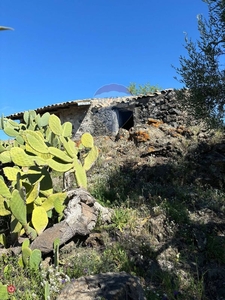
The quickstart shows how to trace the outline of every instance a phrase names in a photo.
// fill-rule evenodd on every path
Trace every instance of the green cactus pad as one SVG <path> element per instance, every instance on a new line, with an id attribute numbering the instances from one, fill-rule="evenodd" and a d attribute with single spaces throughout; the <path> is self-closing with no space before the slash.
<path id="1" fill-rule="evenodd" d="M 3 114 L 0 118 L 0 129 L 3 130 L 4 128 L 4 122 L 5 124 L 4 120 L 4 117 Z"/>
<path id="2" fill-rule="evenodd" d="M 58 136 L 54 136 L 52 139 L 52 146 L 59 148 L 60 148 L 60 144 L 59 137 Z"/>
<path id="3" fill-rule="evenodd" d="M 92 147 L 90 151 L 88 153 L 84 160 L 84 166 L 83 166 L 86 171 L 88 171 L 92 166 L 96 160 L 98 156 L 98 154 L 99 152 L 97 147 L 95 146 L 93 147 Z"/>
<path id="4" fill-rule="evenodd" d="M 32 166 L 36 165 L 34 163 L 34 157 L 27 155 L 23 149 L 18 147 L 14 147 L 10 149 L 10 153 L 13 163 L 19 166 L 23 166 L 25 167 Z"/>
<path id="5" fill-rule="evenodd" d="M 29 237 L 29 238 L 33 240 L 37 237 L 37 233 L 35 229 L 34 229 L 28 225 L 24 227 L 26 233 Z"/>
<path id="6" fill-rule="evenodd" d="M 22 250 L 22 254 L 23 264 L 26 266 L 28 266 L 31 253 L 32 253 L 32 250 L 28 247 L 24 247 Z"/>
<path id="7" fill-rule="evenodd" d="M 69 138 L 68 142 L 63 136 L 60 136 L 60 140 L 64 148 L 69 156 L 73 158 L 77 155 L 78 151 L 79 150 L 75 147 L 75 143 L 71 140 Z"/>
<path id="8" fill-rule="evenodd" d="M 42 260 L 42 258 L 41 251 L 38 249 L 34 249 L 31 254 L 30 257 L 30 268 L 32 269 L 36 269 L 37 271 Z"/>
<path id="9" fill-rule="evenodd" d="M 57 135 L 61 135 L 62 133 L 62 128 L 60 119 L 55 115 L 53 114 L 54 115 L 50 115 L 49 120 L 49 126 L 53 133 Z"/>
<path id="10" fill-rule="evenodd" d="M 54 259 L 54 266 L 57 267 L 58 267 L 59 263 L 59 253 L 60 239 L 58 238 L 56 238 L 53 243 L 53 247 Z"/>
<path id="11" fill-rule="evenodd" d="M 67 197 L 67 193 L 63 192 L 65 193 L 60 192 L 55 194 L 54 194 L 50 196 L 51 198 L 52 200 L 53 198 L 54 207 L 57 213 L 61 214 L 63 211 L 65 207 L 65 205 L 63 205 L 64 202 Z"/>
<path id="12" fill-rule="evenodd" d="M 4 165 L 4 163 L 8 163 L 12 161 L 10 153 L 10 151 L 5 151 L 1 153 L 0 156 L 0 160 Z"/>
<path id="13" fill-rule="evenodd" d="M 36 114 L 37 115 L 35 110 L 29 110 L 29 113 L 32 119 L 34 120 L 36 118 Z"/>
<path id="14" fill-rule="evenodd" d="M 14 128 L 18 128 L 19 129 L 20 128 L 20 124 L 10 119 L 7 119 L 7 124 L 5 125 L 12 126 Z"/>
<path id="15" fill-rule="evenodd" d="M 4 246 L 5 248 L 6 246 L 6 238 L 4 233 L 0 234 L 0 244 Z M 1 298 L 0 297 L 0 299 L 1 299 Z"/>
<path id="16" fill-rule="evenodd" d="M 65 122 L 62 126 L 62 135 L 65 137 L 69 137 L 69 139 L 72 135 L 72 123 L 70 122 Z"/>
<path id="17" fill-rule="evenodd" d="M 28 238 L 27 238 L 23 241 L 22 246 L 22 250 L 23 252 L 24 248 L 26 248 L 30 246 L 30 242 Z"/>
<path id="18" fill-rule="evenodd" d="M 29 122 L 29 120 L 30 116 L 28 111 L 25 111 L 23 115 L 23 118 L 26 124 L 30 123 Z"/>
<path id="19" fill-rule="evenodd" d="M 46 212 L 44 208 L 40 206 L 38 206 L 34 208 L 32 215 L 32 223 L 38 235 L 40 235 L 44 230 L 47 227 L 48 223 L 48 217 Z"/>
<path id="20" fill-rule="evenodd" d="M 66 164 L 62 162 L 59 162 L 53 159 L 49 159 L 51 160 L 48 160 L 48 165 L 54 170 L 58 172 L 62 172 L 63 173 L 68 171 L 73 168 L 73 163 L 68 163 Z"/>
<path id="21" fill-rule="evenodd" d="M 39 195 L 40 183 L 38 182 L 34 185 L 33 185 L 27 196 L 26 200 L 26 204 L 29 204 L 35 201 L 35 200 L 38 196 Z"/>
<path id="22" fill-rule="evenodd" d="M 26 133 L 26 140 L 29 145 L 36 151 L 40 153 L 48 153 L 48 148 L 43 139 L 38 133 L 34 132 L 31 133 L 33 134 L 30 134 Z"/>
<path id="23" fill-rule="evenodd" d="M 43 202 L 42 207 L 47 211 L 48 211 L 54 208 L 54 203 L 57 198 L 60 202 L 60 203 L 64 203 L 65 200 L 67 196 L 67 193 L 66 192 L 62 193 L 64 192 L 58 192 L 60 193 L 56 193 L 51 195 Z"/>
<path id="24" fill-rule="evenodd" d="M 36 112 L 33 110 L 29 110 L 31 111 L 25 111 L 23 115 L 24 120 L 26 124 L 26 128 L 28 128 L 32 130 L 35 128 L 33 128 L 34 126 L 34 121 L 36 117 Z"/>
<path id="25" fill-rule="evenodd" d="M 54 207 L 56 211 L 58 214 L 62 214 L 66 206 L 64 205 L 63 204 L 60 200 L 59 198 L 56 198 L 54 202 Z"/>
<path id="26" fill-rule="evenodd" d="M 46 160 L 52 157 L 52 155 L 48 153 L 41 153 L 33 149 L 30 145 L 26 143 L 25 148 L 25 149 L 28 155 L 29 154 L 34 154 L 40 158 L 44 160 Z"/>
<path id="27" fill-rule="evenodd" d="M 10 197 L 11 199 L 11 194 L 8 187 L 7 186 L 4 181 L 0 178 L 0 195 L 2 195 L 4 197 L 9 199 Z"/>
<path id="28" fill-rule="evenodd" d="M 88 148 L 92 148 L 94 144 L 94 141 L 92 135 L 89 133 L 84 133 L 81 137 L 81 142 L 84 147 Z"/>
<path id="29" fill-rule="evenodd" d="M 49 299 L 50 297 L 50 285 L 48 281 L 45 281 L 44 294 L 45 299 Z"/>
<path id="30" fill-rule="evenodd" d="M 78 187 L 82 187 L 86 189 L 87 189 L 87 178 L 86 173 L 83 167 L 80 162 L 76 159 L 74 159 L 74 162 L 75 176 Z"/>
<path id="31" fill-rule="evenodd" d="M 63 203 L 67 197 L 67 193 L 65 192 L 59 192 L 57 193 L 53 194 L 47 198 L 50 199 L 51 199 L 54 203 L 55 199 L 59 199 L 60 202 Z"/>
<path id="32" fill-rule="evenodd" d="M 42 260 L 41 253 L 42 252 L 38 249 L 34 249 L 31 253 L 30 258 L 30 268 L 32 269 L 36 269 L 37 271 L 39 267 Z"/>
<path id="33" fill-rule="evenodd" d="M 16 141 L 19 143 L 17 144 L 24 145 L 24 138 L 23 140 L 22 136 L 18 135 L 16 137 Z"/>
<path id="34" fill-rule="evenodd" d="M 48 125 L 49 124 L 49 120 L 50 114 L 51 113 L 47 112 L 43 114 L 40 118 L 39 124 L 38 122 L 39 127 L 43 127 Z"/>
<path id="35" fill-rule="evenodd" d="M 2 144 L 0 144 L 0 153 L 4 152 L 6 149 Z M 1 142 L 2 143 L 2 142 Z"/>
<path id="36" fill-rule="evenodd" d="M 49 147 L 49 153 L 54 156 L 59 158 L 60 160 L 70 163 L 74 160 L 70 157 L 63 151 L 54 147 Z"/>
<path id="37" fill-rule="evenodd" d="M 6 201 L 0 194 L 0 216 L 6 216 L 11 214 L 11 212 L 8 208 L 7 210 L 7 206 L 8 206 Z"/>
<path id="38" fill-rule="evenodd" d="M 14 216 L 23 226 L 27 225 L 27 218 L 26 220 L 27 214 L 26 205 L 20 194 L 18 190 L 15 189 L 12 194 L 12 198 L 10 200 L 10 207 L 11 211 Z"/>
<path id="39" fill-rule="evenodd" d="M 19 232 L 20 234 L 22 227 L 22 225 L 12 214 L 11 219 L 10 226 L 11 234 L 12 234 L 16 235 L 16 239 L 18 238 Z"/>
<path id="40" fill-rule="evenodd" d="M 4 130 L 5 134 L 11 137 L 16 137 L 19 133 L 19 132 L 10 127 L 5 127 Z"/>
<path id="41" fill-rule="evenodd" d="M 50 209 L 51 211 L 54 207 L 54 197 L 53 199 L 50 195 L 48 198 L 44 198 L 47 199 L 43 202 L 42 206 L 45 210 L 47 213 Z"/>
<path id="42" fill-rule="evenodd" d="M 3 168 L 4 175 L 6 176 L 8 180 L 12 181 L 16 181 L 17 179 L 17 175 L 19 171 L 23 176 L 23 174 L 20 169 L 15 166 L 16 167 L 7 167 Z"/>
<path id="43" fill-rule="evenodd" d="M 34 200 L 34 204 L 38 206 L 42 206 L 42 197 L 38 197 Z"/>

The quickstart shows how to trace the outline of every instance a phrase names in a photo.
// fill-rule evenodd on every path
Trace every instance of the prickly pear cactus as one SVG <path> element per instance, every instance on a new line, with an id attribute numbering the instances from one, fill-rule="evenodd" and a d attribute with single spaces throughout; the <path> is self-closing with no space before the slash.
<path id="1" fill-rule="evenodd" d="M 38 270 L 42 259 L 41 251 L 38 249 L 34 249 L 33 251 L 29 248 L 30 244 L 30 241 L 27 239 L 25 239 L 22 245 L 22 254 L 19 258 L 19 260 L 18 262 L 21 267 L 29 267 L 32 269 Z"/>
<path id="2" fill-rule="evenodd" d="M 79 148 L 71 138 L 72 134 L 72 125 L 69 121 L 63 124 L 57 116 L 46 113 L 41 116 L 34 111 L 28 111 L 24 113 L 24 123 L 19 124 L 2 116 L 0 119 L 0 128 L 11 137 L 15 137 L 13 141 L 7 142 L 0 142 L 0 161 L 3 165 L 3 171 L 4 177 L 0 177 L 0 216 L 9 216 L 11 219 L 10 224 L 11 236 L 11 240 L 15 242 L 19 235 L 26 234 L 29 239 L 33 240 L 44 231 L 47 226 L 54 220 L 60 221 L 63 217 L 63 213 L 67 196 L 66 192 L 55 193 L 51 177 L 51 170 L 62 173 L 73 172 L 78 187 L 87 188 L 87 178 L 86 173 L 94 163 L 98 156 L 98 149 L 94 144 L 93 138 L 88 132 L 82 135 Z M 26 265 L 27 259 L 33 261 L 32 265 L 37 265 L 38 255 L 40 254 L 30 253 L 28 245 L 24 251 L 22 263 Z M 3 232 L 0 236 L 0 243 L 5 245 L 6 237 Z M 4 167 L 6 163 L 12 165 Z"/>

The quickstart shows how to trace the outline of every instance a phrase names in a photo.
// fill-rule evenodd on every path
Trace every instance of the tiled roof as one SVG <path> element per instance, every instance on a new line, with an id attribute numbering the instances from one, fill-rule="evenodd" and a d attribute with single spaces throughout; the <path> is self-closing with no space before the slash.
<path id="1" fill-rule="evenodd" d="M 131 96 L 118 97 L 108 98 L 92 98 L 81 100 L 74 100 L 45 106 L 35 109 L 36 112 L 42 114 L 46 112 L 52 112 L 57 111 L 60 109 L 64 109 L 68 108 L 72 106 L 78 106 L 76 107 L 83 106 L 90 106 L 92 102 L 93 103 L 97 104 L 98 103 L 106 103 L 110 101 L 111 102 L 128 102 L 137 99 L 139 99 L 147 97 L 153 97 L 157 95 L 165 94 L 173 90 L 174 89 L 166 89 L 164 90 L 155 92 L 155 93 L 145 95 Z M 6 116 L 6 117 L 14 120 L 18 119 L 22 119 L 24 112 L 20 112 L 13 114 Z"/>

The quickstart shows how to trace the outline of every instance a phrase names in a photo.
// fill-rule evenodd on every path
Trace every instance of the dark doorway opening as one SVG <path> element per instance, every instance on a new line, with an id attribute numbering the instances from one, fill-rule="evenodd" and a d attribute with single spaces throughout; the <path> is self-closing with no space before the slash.
<path id="1" fill-rule="evenodd" d="M 112 109 L 116 112 L 119 126 L 119 128 L 122 128 L 128 130 L 132 127 L 134 126 L 133 113 L 133 111 L 122 108 L 118 108 L 116 107 Z"/>

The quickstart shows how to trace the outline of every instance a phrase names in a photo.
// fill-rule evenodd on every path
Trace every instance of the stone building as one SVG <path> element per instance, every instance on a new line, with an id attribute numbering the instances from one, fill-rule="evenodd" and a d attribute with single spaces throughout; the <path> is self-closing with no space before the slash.
<path id="1" fill-rule="evenodd" d="M 132 127 L 138 124 L 143 124 L 147 123 L 148 118 L 152 118 L 160 120 L 174 127 L 187 124 L 187 113 L 181 110 L 178 102 L 176 98 L 176 92 L 172 89 L 167 89 L 153 94 L 133 96 L 129 96 L 118 98 L 105 98 L 71 101 L 55 104 L 36 109 L 36 112 L 42 115 L 46 112 L 53 113 L 59 117 L 62 123 L 69 121 L 73 124 L 73 138 L 78 138 L 82 132 L 90 132 L 93 136 L 104 135 L 116 135 L 120 127 L 128 130 Z M 23 111 L 6 117 L 16 120 L 23 120 Z"/>

